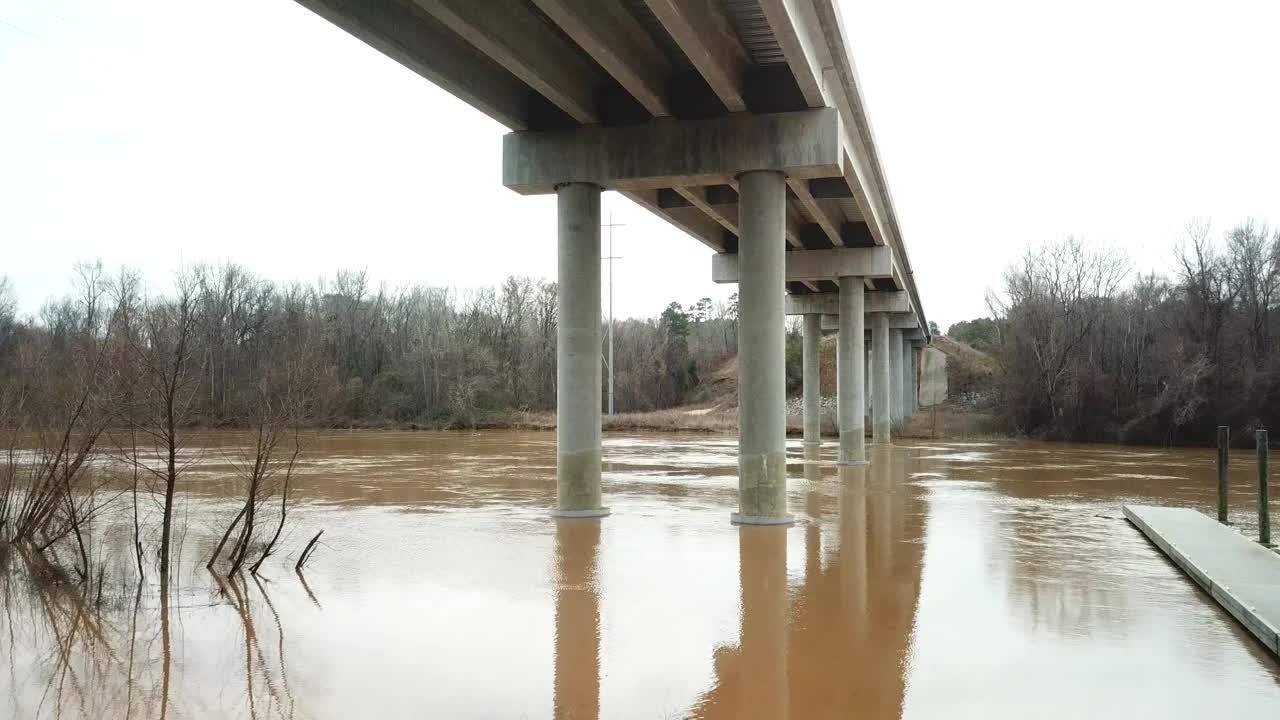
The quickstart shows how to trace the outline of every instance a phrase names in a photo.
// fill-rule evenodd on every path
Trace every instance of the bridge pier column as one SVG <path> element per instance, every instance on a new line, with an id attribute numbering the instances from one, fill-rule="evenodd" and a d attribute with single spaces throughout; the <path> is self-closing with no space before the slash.
<path id="1" fill-rule="evenodd" d="M 594 184 L 573 182 L 556 187 L 558 219 L 557 432 L 557 507 L 551 515 L 564 518 L 601 517 L 609 512 L 602 504 L 601 479 L 601 317 L 600 188 Z"/>
<path id="2" fill-rule="evenodd" d="M 890 341 L 889 318 L 887 313 L 873 313 L 872 318 L 872 364 L 871 373 L 873 397 L 872 408 L 873 442 L 882 445 L 891 444 L 891 394 L 890 390 L 891 378 L 889 345 Z"/>
<path id="3" fill-rule="evenodd" d="M 901 330 L 894 328 L 889 330 L 889 341 L 888 346 L 890 374 L 890 393 L 891 423 L 896 425 L 903 420 L 903 380 L 904 376 L 903 367 L 902 334 Z"/>
<path id="4" fill-rule="evenodd" d="M 739 353 L 739 511 L 730 518 L 739 524 L 786 524 L 794 520 L 787 512 L 785 450 L 785 375 L 784 288 L 785 179 L 782 171 L 758 170 L 739 174 Z"/>
<path id="5" fill-rule="evenodd" d="M 839 330 L 837 351 L 837 372 L 838 386 L 837 397 L 840 439 L 839 462 L 843 464 L 859 464 L 865 462 L 865 378 L 864 319 L 865 299 L 863 278 L 850 276 L 839 277 Z"/>
<path id="6" fill-rule="evenodd" d="M 804 315 L 802 346 L 803 438 L 805 445 L 817 447 L 821 445 L 821 397 L 819 351 L 819 341 L 821 334 L 821 314 L 811 313 Z"/>
<path id="7" fill-rule="evenodd" d="M 912 342 L 903 340 L 903 413 L 904 419 L 909 419 L 914 415 L 917 407 L 916 390 L 915 348 Z"/>

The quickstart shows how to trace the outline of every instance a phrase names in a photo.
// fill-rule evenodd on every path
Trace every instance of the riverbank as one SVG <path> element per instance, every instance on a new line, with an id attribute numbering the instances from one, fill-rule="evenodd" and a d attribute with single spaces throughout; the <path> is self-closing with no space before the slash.
<path id="1" fill-rule="evenodd" d="M 638 413 L 624 413 L 602 416 L 602 426 L 605 431 L 648 432 L 697 432 L 734 434 L 738 428 L 737 410 L 733 407 L 684 407 Z M 914 416 L 898 426 L 896 436 L 909 439 L 993 439 L 1007 437 L 996 431 L 994 417 L 990 414 L 969 410 L 957 403 L 949 402 L 935 407 L 918 410 Z M 554 412 L 514 412 L 496 416 L 478 425 L 478 429 L 554 430 L 557 424 Z M 838 428 L 833 414 L 824 409 L 822 427 L 823 437 L 838 438 Z M 794 413 L 788 416 L 787 436 L 800 437 L 803 431 L 801 416 Z"/>

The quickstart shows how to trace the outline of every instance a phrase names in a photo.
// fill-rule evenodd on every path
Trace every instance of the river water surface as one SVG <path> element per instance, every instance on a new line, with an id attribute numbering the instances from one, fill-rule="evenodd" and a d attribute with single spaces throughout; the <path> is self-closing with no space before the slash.
<path id="1" fill-rule="evenodd" d="M 790 506 L 797 522 L 789 528 L 735 528 L 728 520 L 736 505 L 736 440 L 723 436 L 612 435 L 605 439 L 605 495 L 613 514 L 602 520 L 553 521 L 555 436 L 549 433 L 367 433 L 324 433 L 308 439 L 281 553 L 267 562 L 259 579 L 218 580 L 199 563 L 237 508 L 225 459 L 245 439 L 234 434 L 212 435 L 198 452 L 180 511 L 183 572 L 168 594 L 126 580 L 128 526 L 105 523 L 94 551 L 108 561 L 103 602 L 96 608 L 75 591 L 30 579 L 12 557 L 0 569 L 0 717 L 345 718 L 923 718 L 1280 717 L 1280 665 L 1121 518 L 1123 502 L 1154 502 L 1213 509 L 1213 451 L 1017 443 L 921 443 L 871 449 L 869 467 L 835 466 L 833 444 L 807 464 L 799 443 L 789 446 Z M 1252 465 L 1242 455 L 1234 465 L 1233 520 L 1250 533 Z M 305 541 L 321 528 L 324 540 L 303 577 L 291 565 Z"/>

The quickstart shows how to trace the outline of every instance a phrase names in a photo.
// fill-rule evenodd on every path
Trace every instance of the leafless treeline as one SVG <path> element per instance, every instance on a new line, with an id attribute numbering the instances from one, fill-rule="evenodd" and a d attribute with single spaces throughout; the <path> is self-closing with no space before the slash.
<path id="1" fill-rule="evenodd" d="M 363 272 L 339 271 L 333 278 L 306 285 L 277 286 L 234 264 L 197 267 L 178 278 L 173 289 L 144 300 L 141 280 L 128 272 L 107 278 L 99 265 L 80 265 L 77 283 L 92 282 L 96 292 L 81 292 L 46 305 L 36 318 L 16 319 L 11 298 L 0 288 L 0 364 L 11 360 L 19 344 L 46 343 L 53 354 L 71 350 L 86 324 L 105 334 L 113 313 L 136 314 L 142 306 L 166 309 L 138 320 L 144 325 L 160 318 L 163 325 L 142 330 L 171 333 L 176 322 L 187 326 L 180 362 L 190 367 L 181 390 L 187 422 L 213 426 L 245 426 L 244 397 L 253 392 L 265 370 L 280 366 L 275 350 L 285 341 L 319 373 L 311 424 L 341 426 L 389 421 L 433 426 L 470 425 L 484 420 L 490 412 L 511 409 L 550 410 L 555 398 L 556 285 L 522 277 L 509 277 L 497 287 L 468 292 L 421 286 L 392 290 L 372 284 Z M 681 402 L 692 386 L 671 380 L 682 373 L 704 373 L 731 355 L 736 345 L 735 305 L 701 301 L 684 309 L 675 305 L 676 320 L 620 320 L 616 326 L 617 404 L 619 412 L 662 408 Z M 154 375 L 165 368 L 145 368 Z"/>
<path id="2" fill-rule="evenodd" d="M 45 307 L 40 323 L 15 321 L 7 292 L 0 304 L 0 429 L 4 457 L 0 461 L 0 554 L 18 550 L 47 565 L 52 573 L 74 571 L 81 581 L 102 581 L 103 564 L 95 562 L 93 526 L 99 514 L 131 508 L 131 544 L 139 577 L 147 575 L 150 563 L 166 586 L 175 555 L 175 503 L 185 473 L 197 457 L 189 447 L 213 361 L 205 344 L 207 300 L 201 291 L 202 273 L 180 276 L 171 294 L 147 297 L 136 274 L 125 272 L 109 278 L 99 263 L 77 265 L 74 295 Z M 248 560 L 254 571 L 273 550 L 287 511 L 289 478 L 298 453 L 297 428 L 316 411 L 318 387 L 327 379 L 326 369 L 312 362 L 312 338 L 305 329 L 275 319 L 277 324 L 257 326 L 244 384 L 220 389 L 222 419 L 255 431 L 256 445 L 242 465 L 246 509 L 231 563 L 232 573 Z M 277 494 L 281 498 L 276 528 L 254 533 L 255 510 Z M 281 447 L 284 437 L 292 437 L 292 451 Z"/>
<path id="3" fill-rule="evenodd" d="M 1035 248 L 1006 272 L 1004 292 L 989 299 L 998 330 L 994 351 L 1003 370 L 997 409 L 1012 430 L 1073 439 L 1189 444 L 1210 442 L 1215 424 L 1227 424 L 1246 430 L 1280 421 L 1280 363 L 1275 332 L 1280 286 L 1280 233 L 1248 220 L 1216 239 L 1206 223 L 1192 223 L 1172 251 L 1176 269 L 1171 278 L 1148 273 L 1129 279 L 1130 261 L 1115 252 L 1091 248 L 1073 238 Z"/>
<path id="4" fill-rule="evenodd" d="M 76 265 L 71 295 L 45 305 L 36 317 L 17 318 L 12 293 L 0 277 L 0 427 L 7 456 L 0 464 L 0 543 L 23 543 L 42 552 L 65 553 L 84 580 L 91 574 L 91 541 L 84 530 L 105 505 L 117 499 L 133 508 L 133 545 L 140 574 L 150 558 L 165 576 L 174 547 L 173 508 L 184 474 L 199 455 L 191 444 L 195 428 L 224 427 L 250 430 L 253 439 L 237 460 L 245 500 L 208 562 L 255 570 L 274 550 L 289 507 L 290 482 L 301 445 L 298 428 L 397 422 L 437 426 L 473 426 L 508 410 L 551 410 L 555 399 L 556 287 L 552 284 L 513 276 L 497 287 L 465 293 L 423 286 L 394 291 L 372 286 L 362 272 L 343 272 L 312 285 L 277 286 L 235 265 L 200 266 L 181 274 L 163 292 L 150 292 L 135 272 L 107 273 L 100 262 Z M 686 309 L 673 302 L 659 319 L 620 321 L 616 328 L 616 408 L 621 412 L 665 408 L 688 400 L 700 378 L 729 358 L 736 344 L 736 306 L 702 300 Z"/>

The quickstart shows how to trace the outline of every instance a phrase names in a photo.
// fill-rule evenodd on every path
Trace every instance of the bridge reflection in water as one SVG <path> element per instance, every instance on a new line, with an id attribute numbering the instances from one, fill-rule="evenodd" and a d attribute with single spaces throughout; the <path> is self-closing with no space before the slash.
<path id="1" fill-rule="evenodd" d="M 691 705 L 692 718 L 810 718 L 837 717 L 898 718 L 902 713 L 913 623 L 921 587 L 923 503 L 920 492 L 893 480 L 906 461 L 888 448 L 871 448 L 871 465 L 838 466 L 808 462 L 804 465 L 806 523 L 796 527 L 738 526 L 739 597 L 739 641 L 713 649 L 714 682 Z M 560 522 L 557 527 L 556 641 L 555 646 L 555 717 L 600 718 L 601 633 L 598 564 L 600 521 Z M 792 583 L 788 571 L 788 542 L 801 541 L 804 559 L 803 574 Z"/>
<path id="2" fill-rule="evenodd" d="M 18 549 L 0 555 L 0 717 L 249 717 L 809 718 L 1030 717 L 1050 707 L 1061 717 L 1110 717 L 1117 706 L 1158 703 L 1165 717 L 1262 717 L 1280 702 L 1280 666 L 1120 517 L 1119 506 L 1137 500 L 1211 509 L 1215 498 L 1211 452 L 1013 443 L 870 446 L 868 466 L 836 466 L 834 446 L 815 464 L 793 443 L 788 460 L 790 527 L 732 527 L 723 518 L 737 502 L 734 439 L 702 436 L 622 436 L 609 439 L 606 475 L 614 515 L 605 519 L 551 520 L 544 510 L 554 492 L 553 437 L 545 433 L 324 433 L 298 473 L 298 493 L 310 501 L 297 513 L 335 539 L 305 576 L 295 576 L 287 556 L 259 577 L 211 577 L 202 566 L 229 506 L 218 466 L 184 495 L 189 520 L 182 573 L 169 594 L 133 583 L 129 517 L 102 516 L 91 551 L 108 562 L 102 595 L 33 567 Z M 1237 483 L 1244 498 L 1252 470 L 1241 466 Z M 237 434 L 214 434 L 209 440 L 236 446 Z"/>

